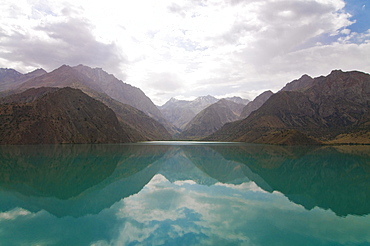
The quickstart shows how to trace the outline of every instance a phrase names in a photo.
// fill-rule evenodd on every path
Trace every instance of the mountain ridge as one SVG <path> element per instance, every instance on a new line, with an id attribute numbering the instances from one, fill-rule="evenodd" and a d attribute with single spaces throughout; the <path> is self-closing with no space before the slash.
<path id="1" fill-rule="evenodd" d="M 262 93 L 244 107 L 242 113 L 236 112 L 236 105 L 233 109 L 230 101 L 247 102 L 239 97 L 226 98 L 230 103 L 226 103 L 225 99 L 220 100 L 210 95 L 199 97 L 192 101 L 180 100 L 172 98 L 161 106 L 156 106 L 140 89 L 125 83 L 100 68 L 92 68 L 82 65 L 73 67 L 64 65 L 48 73 L 42 69 L 38 69 L 26 74 L 22 74 L 13 69 L 0 69 L 0 89 L 2 104 L 8 104 L 3 96 L 15 94 L 12 99 L 25 104 L 31 104 L 43 97 L 41 90 L 37 92 L 31 88 L 54 87 L 62 88 L 69 87 L 81 90 L 86 94 L 102 102 L 113 110 L 121 126 L 131 130 L 135 139 L 148 140 L 166 140 L 171 139 L 171 135 L 186 139 L 194 139 L 204 136 L 206 140 L 241 141 L 258 143 L 293 144 L 334 144 L 355 143 L 370 144 L 370 75 L 359 71 L 344 72 L 340 70 L 333 70 L 329 75 L 313 78 L 305 74 L 299 78 L 288 83 L 275 94 L 270 91 Z"/>
<path id="2" fill-rule="evenodd" d="M 94 80 L 70 66 L 64 65 L 49 73 L 45 73 L 38 77 L 32 78 L 21 84 L 15 92 L 25 91 L 29 88 L 47 87 L 49 86 L 61 88 L 66 87 L 71 87 L 80 89 L 90 96 L 101 101 L 114 110 L 120 121 L 125 127 L 129 127 L 135 130 L 137 135 L 141 135 L 140 140 L 166 140 L 171 139 L 171 134 L 158 122 L 146 114 L 128 104 L 124 104 L 108 96 L 101 87 L 99 80 Z M 112 75 L 109 75 L 99 68 L 99 70 L 103 76 L 108 76 L 117 83 L 121 83 Z M 89 70 L 86 66 L 82 66 L 86 69 Z M 105 83 L 110 83 L 110 81 L 105 81 Z"/>
<path id="3" fill-rule="evenodd" d="M 25 74 L 23 74 L 19 72 L 14 69 L 8 68 L 0 68 L 0 91 L 8 91 L 16 89 L 19 86 L 26 81 L 31 79 L 42 75 L 47 73 L 44 69 L 40 68 Z"/>
<path id="4" fill-rule="evenodd" d="M 301 144 L 305 144 L 342 143 L 361 143 L 370 144 L 370 139 L 362 136 L 368 136 L 370 129 L 370 75 L 357 71 L 345 72 L 338 70 L 334 70 L 327 76 L 322 76 L 315 78 L 311 85 L 306 88 L 299 86 L 299 90 L 283 90 L 273 95 L 257 110 L 251 113 L 248 117 L 243 120 L 232 123 L 226 124 L 217 132 L 205 139 L 209 140 L 234 141 L 242 141 L 258 143 Z M 349 138 L 348 134 L 353 134 L 352 140 Z"/>
<path id="5" fill-rule="evenodd" d="M 220 100 L 225 99 L 232 102 L 240 104 L 248 104 L 249 100 L 234 96 L 235 97 L 231 97 L 219 99 L 210 95 L 205 96 L 200 96 L 193 100 L 179 100 L 175 98 L 172 98 L 163 105 L 158 107 L 162 112 L 165 118 L 170 122 L 177 127 L 180 134 L 184 130 L 188 123 L 199 113 L 206 108 L 213 104 L 218 102 Z"/>

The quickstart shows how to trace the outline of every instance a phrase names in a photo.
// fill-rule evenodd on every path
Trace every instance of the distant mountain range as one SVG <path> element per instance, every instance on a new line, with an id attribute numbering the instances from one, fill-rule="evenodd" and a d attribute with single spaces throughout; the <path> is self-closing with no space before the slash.
<path id="1" fill-rule="evenodd" d="M 216 103 L 221 100 L 209 95 L 207 96 L 203 96 L 199 97 L 192 101 L 179 100 L 172 98 L 163 105 L 158 107 L 161 111 L 165 118 L 176 127 L 180 134 L 185 128 L 189 128 L 190 121 L 194 119 L 201 111 L 212 105 Z M 249 103 L 249 100 L 238 97 L 229 97 L 227 98 L 222 98 L 227 100 L 236 104 L 243 105 L 243 106 Z M 240 115 L 240 112 L 236 114 Z M 205 136 L 205 133 L 201 134 Z M 182 136 L 186 136 L 183 133 Z"/>
<path id="2" fill-rule="evenodd" d="M 246 118 L 242 120 L 226 124 L 218 131 L 205 139 L 210 140 L 233 141 L 241 141 L 259 143 L 282 144 L 346 144 L 350 143 L 363 144 L 370 144 L 370 75 L 358 71 L 346 72 L 334 70 L 327 76 L 322 76 L 314 79 L 304 75 L 299 79 L 291 82 L 279 92 L 271 96 L 261 107 L 254 111 Z"/>
<path id="3" fill-rule="evenodd" d="M 13 69 L 4 68 L 0 68 L 0 92 L 2 92 L 16 89 L 18 87 L 26 81 L 33 78 L 40 76 L 47 73 L 45 70 L 41 69 L 37 69 L 32 72 L 25 74 L 20 73 L 17 71 Z"/>
<path id="4" fill-rule="evenodd" d="M 166 119 L 181 131 L 192 118 L 202 110 L 208 106 L 219 101 L 214 97 L 209 95 L 207 96 L 199 97 L 192 101 L 179 100 L 172 98 L 167 102 L 163 105 L 158 107 Z"/>
<path id="5" fill-rule="evenodd" d="M 232 122 L 238 120 L 243 109 L 245 105 L 236 103 L 232 101 L 226 99 L 222 99 L 217 102 L 211 105 L 204 109 L 195 116 L 185 127 L 183 131 L 179 134 L 178 139 L 199 139 L 199 137 L 205 137 L 213 133 L 222 127 L 225 123 Z"/>
<path id="6" fill-rule="evenodd" d="M 335 70 L 328 75 L 315 78 L 305 75 L 287 84 L 277 93 L 266 91 L 250 102 L 239 97 L 218 99 L 210 95 L 196 98 L 192 101 L 179 100 L 172 98 L 162 106 L 157 106 L 139 89 L 123 82 L 99 68 L 92 68 L 82 65 L 72 67 L 65 65 L 49 73 L 42 69 L 38 69 L 30 73 L 22 74 L 13 69 L 0 69 L 0 135 L 2 144 L 97 142 L 133 142 L 149 140 L 168 140 L 172 139 L 189 140 L 236 141 L 276 144 L 370 144 L 370 75 L 358 71 L 346 72 Z M 60 102 L 55 102 L 54 97 L 59 98 Z M 63 101 L 72 103 L 63 105 Z M 90 122 L 85 124 L 81 119 Z M 42 127 L 48 131 L 41 131 Z"/>

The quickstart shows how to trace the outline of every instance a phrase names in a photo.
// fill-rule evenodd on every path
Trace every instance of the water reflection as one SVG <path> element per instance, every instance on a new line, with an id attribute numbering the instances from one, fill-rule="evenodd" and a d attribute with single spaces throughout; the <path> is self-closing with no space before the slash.
<path id="1" fill-rule="evenodd" d="M 261 179 L 250 178 L 266 190 L 271 191 L 276 190 L 281 192 L 287 196 L 291 201 L 302 205 L 307 209 L 311 209 L 316 206 L 326 209 L 330 209 L 340 216 L 345 216 L 349 214 L 364 215 L 370 213 L 370 148 L 367 146 L 362 146 L 312 147 L 305 148 L 301 147 L 261 146 L 241 146 L 238 148 L 222 148 L 212 147 L 219 153 L 229 160 L 244 164 L 253 172 L 258 175 Z M 262 178 L 263 183 L 259 184 Z M 264 188 L 267 182 L 268 187 Z"/>
<path id="2" fill-rule="evenodd" d="M 11 146 L 0 146 L 0 242 L 6 245 L 302 245 L 369 245 L 370 208 L 369 204 L 370 182 L 370 149 L 366 146 L 316 147 L 302 148 L 240 144 L 192 144 L 156 143 L 154 144 L 106 145 Z"/>
<path id="3" fill-rule="evenodd" d="M 32 211 L 46 210 L 59 217 L 70 215 L 77 217 L 91 213 L 98 213 L 104 208 L 108 207 L 123 198 L 138 192 L 146 185 L 159 169 L 159 165 L 152 165 L 164 155 L 169 147 L 159 146 L 144 148 L 133 145 L 46 145 L 44 146 L 1 146 L 0 157 L 0 189 L 16 195 L 16 199 L 10 194 L 9 200 L 16 200 L 17 205 Z M 6 198 L 0 204 L 0 210 L 5 211 L 17 206 L 10 202 L 5 202 Z"/>

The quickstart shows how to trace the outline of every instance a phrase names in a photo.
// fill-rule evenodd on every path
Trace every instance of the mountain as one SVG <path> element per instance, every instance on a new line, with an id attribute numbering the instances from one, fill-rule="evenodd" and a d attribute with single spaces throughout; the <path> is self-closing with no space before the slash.
<path id="1" fill-rule="evenodd" d="M 161 111 L 165 118 L 176 127 L 177 127 L 180 133 L 194 117 L 204 109 L 213 104 L 218 102 L 220 100 L 212 96 L 208 95 L 209 96 L 203 96 L 199 97 L 192 101 L 179 100 L 172 98 L 163 105 L 158 107 Z M 231 101 L 237 104 L 241 104 L 245 105 L 249 103 L 249 100 L 234 96 L 234 97 L 223 98 L 229 101 Z"/>
<path id="2" fill-rule="evenodd" d="M 308 88 L 312 86 L 314 82 L 314 79 L 311 77 L 305 74 L 300 78 L 291 82 L 286 84 L 281 90 L 282 91 L 303 91 Z"/>
<path id="3" fill-rule="evenodd" d="M 191 119 L 195 117 L 200 111 L 219 100 L 214 97 L 209 95 L 205 96 L 199 97 L 192 101 L 179 100 L 172 98 L 163 105 L 158 107 L 161 111 L 164 116 L 167 120 L 181 131 Z"/>
<path id="4" fill-rule="evenodd" d="M 0 119 L 1 123 L 0 140 L 0 144 L 44 144 L 67 143 L 109 143 L 132 142 L 137 141 L 137 136 L 135 131 L 128 127 L 124 129 L 118 120 L 114 112 L 103 103 L 90 97 L 78 89 L 66 88 L 56 89 L 56 88 L 44 88 L 32 89 L 19 95 L 3 99 L 0 105 Z"/>
<path id="5" fill-rule="evenodd" d="M 256 110 L 260 107 L 274 94 L 269 90 L 262 93 L 258 96 L 251 102 L 246 105 L 241 115 L 241 118 L 245 118 L 249 116 L 252 112 Z M 307 75 L 303 75 L 300 79 L 294 80 L 291 82 L 286 84 L 280 91 L 286 91 L 303 90 L 310 87 L 313 83 L 314 79 Z"/>
<path id="6" fill-rule="evenodd" d="M 143 112 L 131 106 L 117 101 L 111 98 L 104 94 L 93 93 L 91 96 L 96 99 L 104 103 L 116 113 L 117 117 L 122 124 L 126 124 L 137 131 L 141 136 L 140 141 L 158 140 L 170 140 L 172 137 L 170 133 L 166 129 L 164 126 Z"/>
<path id="7" fill-rule="evenodd" d="M 258 143 L 287 144 L 308 144 L 331 143 L 362 143 L 370 144 L 370 75 L 360 72 L 355 71 L 349 72 L 343 72 L 339 70 L 334 70 L 327 77 L 322 76 L 310 81 L 311 85 L 306 87 L 302 87 L 298 90 L 288 91 L 281 91 L 273 95 L 257 110 L 251 113 L 248 117 L 243 120 L 227 124 L 214 134 L 205 139 L 211 140 L 232 141 L 241 141 Z"/>
<path id="8" fill-rule="evenodd" d="M 248 99 L 244 99 L 240 97 L 234 96 L 235 97 L 231 97 L 223 98 L 229 101 L 231 101 L 235 103 L 240 104 L 247 105 L 250 101 Z"/>
<path id="9" fill-rule="evenodd" d="M 28 80 L 42 75 L 46 73 L 46 71 L 42 69 L 37 69 L 29 73 L 25 74 L 20 73 L 17 71 L 13 69 L 4 68 L 0 68 L 0 91 L 5 91 L 12 90 L 16 88 Z"/>
<path id="10" fill-rule="evenodd" d="M 27 81 L 17 88 L 17 91 L 20 92 L 31 88 L 48 87 L 60 87 L 58 88 L 69 87 L 79 89 L 85 92 L 90 90 L 94 90 L 98 92 L 104 92 L 99 85 L 90 81 L 87 77 L 71 67 L 66 65 L 64 65 L 48 73 L 37 77 Z"/>
<path id="11" fill-rule="evenodd" d="M 231 101 L 224 99 L 222 99 L 217 102 L 209 106 L 196 115 L 186 126 L 185 128 L 178 137 L 180 139 L 198 139 L 209 135 L 221 128 L 225 123 L 234 121 L 238 120 L 241 112 L 244 106 L 243 104 L 238 104 Z"/>
<path id="12" fill-rule="evenodd" d="M 123 83 L 124 82 L 118 80 L 112 75 L 110 75 L 100 69 L 93 69 L 80 65 L 74 68 L 69 66 L 64 65 L 59 68 L 51 72 L 27 81 L 18 87 L 18 91 L 23 91 L 29 88 L 48 87 L 70 87 L 80 89 L 90 96 L 102 102 L 112 109 L 113 109 L 120 121 L 137 130 L 142 135 L 141 140 L 166 140 L 171 139 L 171 135 L 164 126 L 146 114 L 130 105 L 122 103 L 123 99 L 120 101 L 114 99 L 105 93 L 108 89 L 106 88 L 116 88 L 117 92 L 128 93 L 132 92 L 132 94 L 137 96 L 135 101 L 132 95 L 128 101 L 132 100 L 132 104 L 136 105 L 136 101 L 145 101 L 149 104 L 154 105 L 139 89 Z M 124 84 L 123 88 L 120 84 Z M 155 111 L 159 111 L 157 107 Z"/>
<path id="13" fill-rule="evenodd" d="M 13 69 L 4 68 L 0 68 L 0 89 L 1 91 L 5 90 L 9 90 L 9 89 L 14 82 L 20 79 L 20 78 L 24 75 Z"/>
<path id="14" fill-rule="evenodd" d="M 19 207 L 21 203 L 23 208 L 33 212 L 46 211 L 58 217 L 80 217 L 98 213 L 124 198 L 137 193 L 149 182 L 158 171 L 159 167 L 157 163 L 167 150 L 167 146 L 155 146 L 107 144 L 61 144 L 63 145 L 21 146 L 23 145 L 3 146 L 0 155 L 0 189 L 9 195 L 2 196 L 2 202 L 0 206 L 0 211 L 8 210 L 10 206 Z"/>
<path id="15" fill-rule="evenodd" d="M 100 68 L 91 68 L 83 65 L 79 65 L 73 68 L 88 78 L 91 84 L 95 84 L 105 93 L 109 96 L 118 101 L 122 103 L 127 104 L 140 110 L 159 122 L 169 129 L 172 128 L 164 118 L 162 114 L 158 108 L 154 104 L 139 88 L 132 86 L 123 82 L 112 75 L 107 73 Z"/>
<path id="16" fill-rule="evenodd" d="M 243 109 L 242 114 L 241 112 L 240 118 L 244 118 L 248 117 L 251 113 L 261 107 L 270 97 L 270 96 L 274 94 L 270 90 L 262 93 L 258 96 L 252 101 L 247 104 Z"/>
<path id="17" fill-rule="evenodd" d="M 370 171 L 368 163 L 370 156 L 370 151 L 369 146 L 356 146 L 352 145 L 330 146 L 291 146 L 259 145 L 249 144 L 247 145 L 227 148 L 215 145 L 211 147 L 221 155 L 220 160 L 224 159 L 243 165 L 238 170 L 243 170 L 244 174 L 261 188 L 268 192 L 279 191 L 291 201 L 302 206 L 308 210 L 318 207 L 328 210 L 329 209 L 339 216 L 356 215 L 363 216 L 370 213 L 370 208 L 368 204 L 370 201 L 370 193 L 369 195 L 370 184 L 368 181 L 370 177 Z"/>
<path id="18" fill-rule="evenodd" d="M 112 98 L 124 104 L 127 104 L 138 109 L 162 124 L 168 129 L 172 130 L 172 127 L 163 117 L 161 113 L 149 98 L 139 89 L 130 85 L 126 84 L 99 68 L 95 68 L 93 69 L 89 67 L 81 65 L 74 67 L 64 65 L 51 72 L 27 81 L 17 88 L 18 91 L 23 91 L 30 88 L 39 87 L 70 87 L 80 89 L 91 96 L 92 96 L 93 92 L 103 93 Z"/>

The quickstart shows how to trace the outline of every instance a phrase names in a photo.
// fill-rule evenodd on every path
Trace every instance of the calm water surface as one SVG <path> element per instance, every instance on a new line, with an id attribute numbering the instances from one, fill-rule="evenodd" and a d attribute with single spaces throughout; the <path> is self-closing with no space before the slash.
<path id="1" fill-rule="evenodd" d="M 180 142 L 150 142 L 138 144 L 118 145 L 56 145 L 34 146 L 0 146 L 0 245 L 206 245 L 370 245 L 370 146 L 310 147 L 288 147 L 244 144 Z"/>

